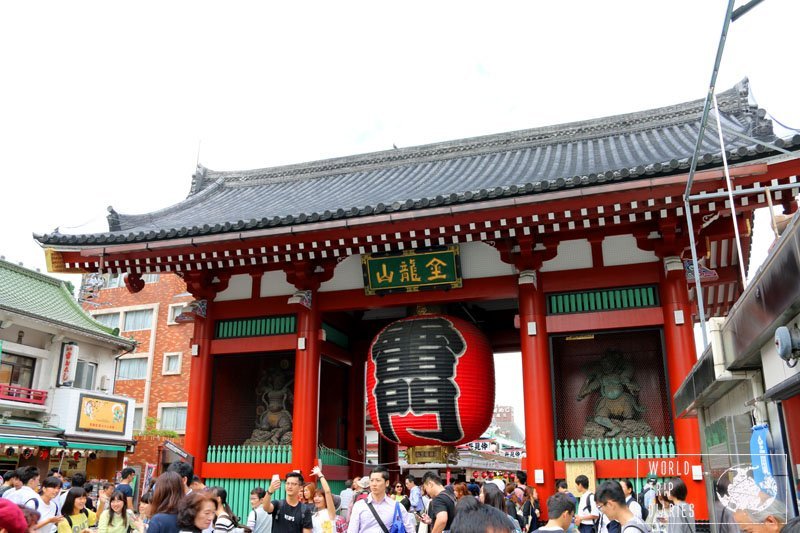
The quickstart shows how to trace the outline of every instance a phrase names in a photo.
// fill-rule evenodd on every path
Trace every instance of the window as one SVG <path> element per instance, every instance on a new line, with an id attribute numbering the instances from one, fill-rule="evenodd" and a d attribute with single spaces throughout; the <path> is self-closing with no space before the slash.
<path id="1" fill-rule="evenodd" d="M 76 366 L 76 376 L 72 386 L 76 388 L 92 390 L 95 388 L 95 381 L 97 370 L 97 364 L 84 361 L 79 359 Z"/>
<path id="2" fill-rule="evenodd" d="M 126 312 L 125 314 L 123 331 L 128 331 L 145 330 L 151 328 L 153 311 L 152 309 L 142 309 L 144 310 L 130 311 Z"/>
<path id="3" fill-rule="evenodd" d="M 36 359 L 7 353 L 3 353 L 0 362 L 0 384 L 10 385 L 28 388 L 32 387 L 35 360 Z"/>
<path id="4" fill-rule="evenodd" d="M 185 304 L 173 304 L 169 306 L 168 324 L 172 325 L 173 324 L 177 324 L 176 319 L 181 313 L 183 311 Z"/>
<path id="5" fill-rule="evenodd" d="M 98 322 L 109 328 L 117 328 L 120 326 L 119 319 L 120 316 L 119 313 L 107 313 L 103 314 L 97 314 L 92 316 Z"/>
<path id="6" fill-rule="evenodd" d="M 181 433 L 185 432 L 186 422 L 186 416 L 187 406 L 160 406 L 159 429 L 172 430 Z"/>
<path id="7" fill-rule="evenodd" d="M 146 379 L 147 375 L 147 358 L 132 358 L 130 359 L 120 359 L 118 367 L 118 380 Z"/>
<path id="8" fill-rule="evenodd" d="M 109 274 L 104 276 L 105 280 L 104 288 L 108 289 L 113 288 L 124 287 L 124 281 L 127 276 L 127 272 L 122 274 Z M 157 283 L 159 280 L 159 274 L 144 274 L 140 276 L 145 283 Z"/>
<path id="9" fill-rule="evenodd" d="M 179 352 L 175 353 L 165 353 L 164 356 L 162 374 L 169 375 L 176 374 L 180 374 L 181 366 L 181 358 L 182 354 Z"/>
<path id="10" fill-rule="evenodd" d="M 142 275 L 142 279 L 146 284 L 149 283 L 157 283 L 159 280 L 159 274 L 151 273 L 149 274 L 144 274 Z"/>
<path id="11" fill-rule="evenodd" d="M 134 419 L 133 426 L 135 430 L 142 428 L 143 420 L 143 407 L 137 407 L 134 411 Z"/>

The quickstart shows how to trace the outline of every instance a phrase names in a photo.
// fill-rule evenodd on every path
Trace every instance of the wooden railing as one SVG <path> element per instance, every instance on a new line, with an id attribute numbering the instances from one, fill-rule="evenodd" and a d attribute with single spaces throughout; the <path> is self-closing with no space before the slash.
<path id="1" fill-rule="evenodd" d="M 560 461 L 573 459 L 590 458 L 598 460 L 609 460 L 646 458 L 675 457 L 675 448 L 673 436 L 662 437 L 616 438 L 573 440 L 558 440 L 556 444 L 556 459 Z"/>
<path id="2" fill-rule="evenodd" d="M 47 398 L 47 391 L 32 389 L 23 387 L 4 384 L 0 384 L 0 399 L 5 400 L 21 402 L 40 405 L 44 405 Z"/>

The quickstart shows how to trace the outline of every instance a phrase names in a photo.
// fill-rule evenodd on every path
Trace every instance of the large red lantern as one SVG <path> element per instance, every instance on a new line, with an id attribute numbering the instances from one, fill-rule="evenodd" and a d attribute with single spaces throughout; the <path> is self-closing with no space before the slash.
<path id="1" fill-rule="evenodd" d="M 475 326 L 461 319 L 440 315 L 422 315 L 399 320 L 385 327 L 372 341 L 367 362 L 367 382 L 368 408 L 373 423 L 381 435 L 389 441 L 408 446 L 435 445 L 455 445 L 476 440 L 491 423 L 495 389 L 493 355 L 489 341 Z"/>

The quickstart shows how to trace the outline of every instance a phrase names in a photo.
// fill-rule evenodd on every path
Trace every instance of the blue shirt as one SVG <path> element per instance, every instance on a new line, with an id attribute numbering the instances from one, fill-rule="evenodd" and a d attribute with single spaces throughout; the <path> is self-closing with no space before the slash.
<path id="1" fill-rule="evenodd" d="M 177 523 L 177 514 L 158 513 L 149 520 L 148 533 L 178 533 L 180 529 Z"/>

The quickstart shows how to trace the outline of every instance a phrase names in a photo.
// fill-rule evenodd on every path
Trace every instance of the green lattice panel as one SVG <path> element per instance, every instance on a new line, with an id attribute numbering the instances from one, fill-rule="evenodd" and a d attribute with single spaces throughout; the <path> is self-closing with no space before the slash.
<path id="1" fill-rule="evenodd" d="M 547 298 L 548 308 L 548 314 L 552 315 L 619 310 L 652 307 L 659 306 L 657 286 L 642 286 L 640 287 L 630 287 L 592 290 L 588 291 L 549 294 Z"/>

